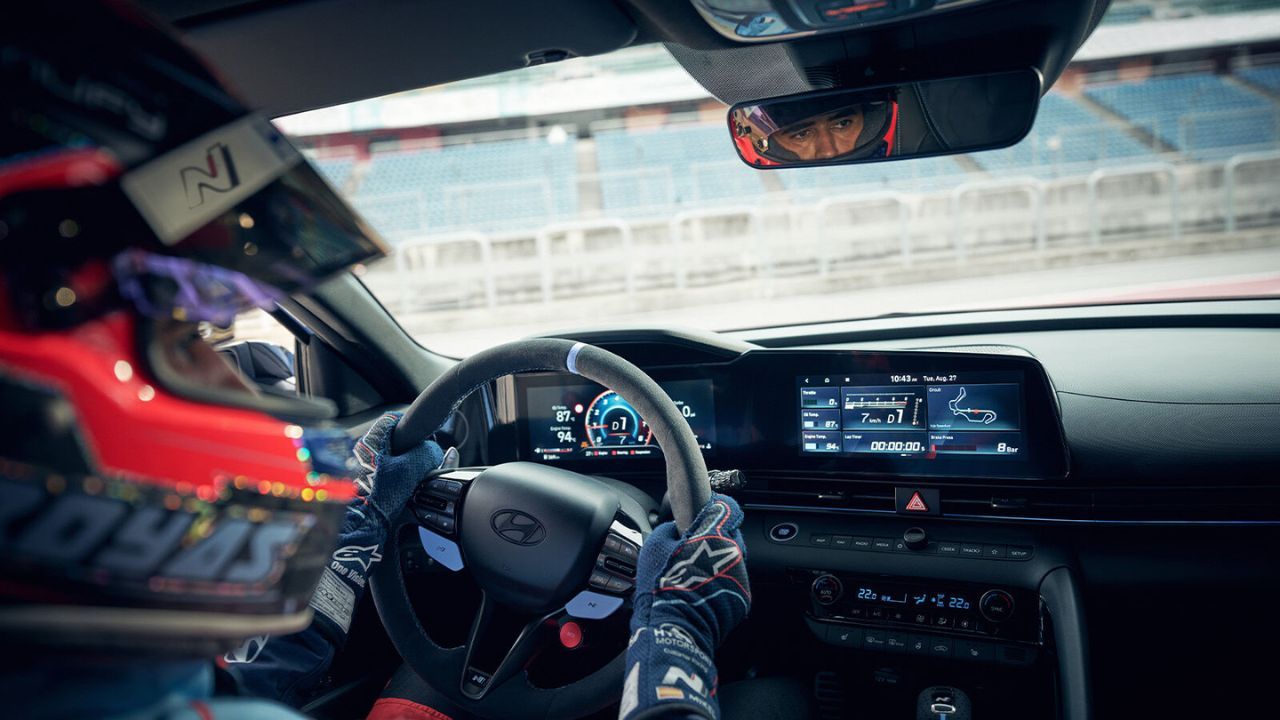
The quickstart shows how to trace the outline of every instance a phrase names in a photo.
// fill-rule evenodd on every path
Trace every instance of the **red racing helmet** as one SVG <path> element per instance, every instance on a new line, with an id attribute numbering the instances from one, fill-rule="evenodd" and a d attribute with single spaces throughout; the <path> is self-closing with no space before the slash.
<path id="1" fill-rule="evenodd" d="M 198 336 L 199 322 L 226 325 L 247 308 L 276 309 L 276 301 L 386 251 L 385 246 L 270 122 L 247 111 L 175 36 L 143 15 L 117 4 L 52 2 L 10 10 L 0 28 L 0 401 L 0 547 L 7 562 L 0 588 L 0 634 L 6 645 L 107 648 L 210 655 L 248 636 L 292 632 L 310 623 L 309 600 L 335 541 L 346 503 L 355 495 L 349 476 L 350 445 L 343 433 L 325 426 L 331 403 L 257 388 Z"/>

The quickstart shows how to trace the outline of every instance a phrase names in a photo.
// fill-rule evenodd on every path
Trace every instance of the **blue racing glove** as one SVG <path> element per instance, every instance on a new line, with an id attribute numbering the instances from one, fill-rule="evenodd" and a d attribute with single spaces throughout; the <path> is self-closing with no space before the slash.
<path id="1" fill-rule="evenodd" d="M 682 536 L 671 521 L 660 526 L 646 539 L 639 556 L 630 641 L 626 659 L 627 670 L 620 713 L 621 720 L 638 720 L 684 714 L 719 720 L 719 708 L 717 699 L 718 675 L 712 658 L 717 647 L 749 611 L 751 596 L 745 564 L 745 545 L 739 529 L 744 515 L 733 499 L 716 493 Z"/>
<path id="2" fill-rule="evenodd" d="M 306 630 L 283 637 L 261 636 L 247 639 L 240 647 L 223 657 L 228 671 L 238 678 L 242 693 L 274 699 L 296 707 L 315 694 L 339 649 L 345 643 L 355 608 L 362 597 L 373 565 L 384 559 L 381 551 L 393 521 L 426 473 L 442 465 L 457 465 L 457 453 L 452 448 L 446 455 L 435 442 L 428 441 L 397 457 L 389 452 L 389 439 L 402 414 L 391 412 L 378 419 L 354 448 L 356 497 L 348 507 L 336 546 L 310 603 L 315 612 L 312 624 Z"/>
<path id="3" fill-rule="evenodd" d="M 350 504 L 329 566 L 324 572 L 311 604 L 318 618 L 330 620 L 343 638 L 349 629 L 351 615 L 366 586 L 373 564 L 382 560 L 381 549 L 394 519 L 408 501 L 422 478 L 445 462 L 445 454 L 435 441 L 427 441 L 400 455 L 392 455 L 389 448 L 392 432 L 403 413 L 387 413 L 376 421 L 354 447 L 354 454 L 358 467 L 354 480 L 357 486 L 357 498 Z M 456 463 L 456 452 L 450 449 L 451 462 Z"/>

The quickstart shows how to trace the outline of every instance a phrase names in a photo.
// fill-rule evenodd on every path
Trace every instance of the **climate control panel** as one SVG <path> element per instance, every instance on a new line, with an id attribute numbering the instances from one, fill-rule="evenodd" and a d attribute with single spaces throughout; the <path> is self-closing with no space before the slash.
<path id="1" fill-rule="evenodd" d="M 855 575 L 817 570 L 793 570 L 793 580 L 808 583 L 809 598 L 808 621 L 815 633 L 827 643 L 888 652 L 919 652 L 930 655 L 1024 664 L 1033 660 L 1042 640 L 1039 601 L 1035 592 L 1016 588 L 882 576 Z"/>

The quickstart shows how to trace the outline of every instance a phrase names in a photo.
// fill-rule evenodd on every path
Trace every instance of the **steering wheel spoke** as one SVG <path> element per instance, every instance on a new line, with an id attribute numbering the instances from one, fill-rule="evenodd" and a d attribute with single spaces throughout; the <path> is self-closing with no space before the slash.
<path id="1" fill-rule="evenodd" d="M 486 469 L 482 467 L 439 469 L 428 474 L 419 485 L 411 502 L 410 509 L 418 524 L 419 537 L 428 556 L 447 569 L 454 572 L 463 570 L 464 564 L 458 541 L 462 502 L 471 481 Z"/>
<path id="2" fill-rule="evenodd" d="M 461 692 L 470 699 L 480 700 L 492 689 L 501 685 L 520 673 L 542 648 L 547 641 L 546 627 L 554 624 L 564 611 L 560 610 L 530 618 L 501 605 L 485 593 L 472 624 L 461 681 Z"/>

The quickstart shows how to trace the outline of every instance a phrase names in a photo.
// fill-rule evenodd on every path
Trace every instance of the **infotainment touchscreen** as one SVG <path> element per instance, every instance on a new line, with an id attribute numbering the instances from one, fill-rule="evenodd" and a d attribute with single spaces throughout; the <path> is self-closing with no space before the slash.
<path id="1" fill-rule="evenodd" d="M 1022 378 L 1020 372 L 971 372 L 967 373 L 816 375 L 798 377 L 797 392 L 801 455 L 885 455 L 928 459 L 948 455 L 990 456 L 1016 458 L 1025 452 L 1023 416 Z"/>
<path id="2" fill-rule="evenodd" d="M 522 386 L 522 422 L 525 428 L 524 447 L 529 449 L 531 459 L 549 462 L 604 458 L 652 457 L 661 455 L 661 449 L 653 438 L 649 426 L 628 401 L 616 393 L 599 385 L 563 376 L 529 377 Z M 709 379 L 659 380 L 659 385 L 669 395 L 688 422 L 705 454 L 710 456 L 716 447 L 716 425 L 712 383 Z"/>

